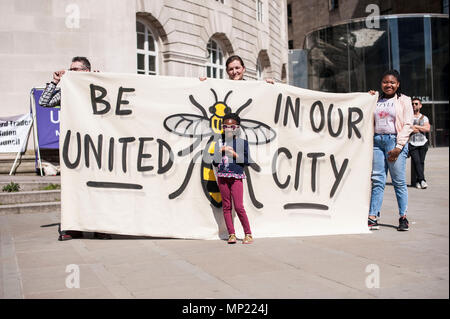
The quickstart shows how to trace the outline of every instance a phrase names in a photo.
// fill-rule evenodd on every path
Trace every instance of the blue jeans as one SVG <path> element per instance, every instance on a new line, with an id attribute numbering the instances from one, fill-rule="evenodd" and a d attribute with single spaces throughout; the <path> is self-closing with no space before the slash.
<path id="1" fill-rule="evenodd" d="M 370 208 L 369 216 L 379 216 L 382 205 L 388 169 L 391 177 L 395 192 L 400 216 L 406 215 L 408 202 L 408 194 L 406 180 L 406 162 L 408 151 L 408 144 L 405 145 L 395 162 L 388 162 L 388 152 L 396 147 L 396 134 L 374 134 L 373 152 L 372 185 Z"/>

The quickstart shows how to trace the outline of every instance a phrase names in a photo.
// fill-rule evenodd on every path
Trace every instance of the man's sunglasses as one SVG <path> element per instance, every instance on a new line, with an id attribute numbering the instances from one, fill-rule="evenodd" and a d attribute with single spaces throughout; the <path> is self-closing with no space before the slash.
<path id="1" fill-rule="evenodd" d="M 82 68 L 70 68 L 69 71 L 79 71 L 85 70 L 89 69 L 85 67 L 80 67 Z"/>
<path id="2" fill-rule="evenodd" d="M 419 105 L 419 103 L 418 102 L 414 102 L 411 104 L 415 105 Z"/>

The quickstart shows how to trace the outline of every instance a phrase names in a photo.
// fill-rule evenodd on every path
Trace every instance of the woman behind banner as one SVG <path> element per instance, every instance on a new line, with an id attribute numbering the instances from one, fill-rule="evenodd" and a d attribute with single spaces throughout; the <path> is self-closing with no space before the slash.
<path id="1" fill-rule="evenodd" d="M 381 80 L 381 88 L 382 92 L 379 97 L 375 111 L 374 118 L 373 158 L 372 179 L 372 187 L 368 225 L 370 229 L 379 229 L 377 219 L 380 215 L 388 169 L 391 176 L 397 200 L 400 218 L 399 221 L 398 231 L 405 231 L 409 230 L 409 223 L 406 217 L 408 205 L 408 194 L 406 180 L 406 162 L 408 151 L 408 139 L 412 130 L 413 114 L 411 106 L 411 98 L 401 93 L 400 84 L 400 74 L 395 70 L 389 70 L 384 73 Z M 373 95 L 377 93 L 371 90 L 369 93 Z"/>
<path id="2" fill-rule="evenodd" d="M 226 71 L 230 80 L 245 80 L 244 77 L 246 70 L 244 63 L 241 57 L 237 55 L 234 55 L 229 57 L 226 61 Z M 264 80 L 268 83 L 273 84 L 275 83 L 273 79 L 269 78 L 268 78 Z M 199 79 L 204 82 L 207 78 L 207 77 L 200 77 Z"/>

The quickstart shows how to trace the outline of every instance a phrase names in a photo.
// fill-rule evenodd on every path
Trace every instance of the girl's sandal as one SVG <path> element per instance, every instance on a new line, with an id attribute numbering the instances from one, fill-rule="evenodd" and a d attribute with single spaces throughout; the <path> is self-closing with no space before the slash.
<path id="1" fill-rule="evenodd" d="M 253 243 L 253 239 L 251 234 L 246 234 L 244 240 L 243 238 L 243 242 L 241 243 L 245 244 L 249 244 Z"/>
<path id="2" fill-rule="evenodd" d="M 236 238 L 235 234 L 230 234 L 228 240 L 228 244 L 235 244 L 236 242 Z"/>

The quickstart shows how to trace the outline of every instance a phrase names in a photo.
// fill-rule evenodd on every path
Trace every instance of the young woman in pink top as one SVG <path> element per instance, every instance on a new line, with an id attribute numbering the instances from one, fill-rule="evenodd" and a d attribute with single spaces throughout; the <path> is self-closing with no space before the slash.
<path id="1" fill-rule="evenodd" d="M 412 131 L 413 115 L 410 97 L 401 93 L 400 84 L 400 74 L 395 70 L 389 70 L 383 74 L 381 82 L 381 93 L 375 110 L 374 119 L 373 159 L 372 176 L 372 186 L 370 207 L 368 225 L 370 229 L 379 229 L 377 219 L 380 215 L 388 169 L 391 176 L 397 200 L 400 218 L 397 230 L 401 231 L 405 231 L 409 230 L 409 223 L 406 217 L 408 205 L 408 195 L 406 179 L 406 162 L 408 151 L 408 142 L 409 136 Z M 369 94 L 375 94 L 375 91 L 370 91 Z"/>

